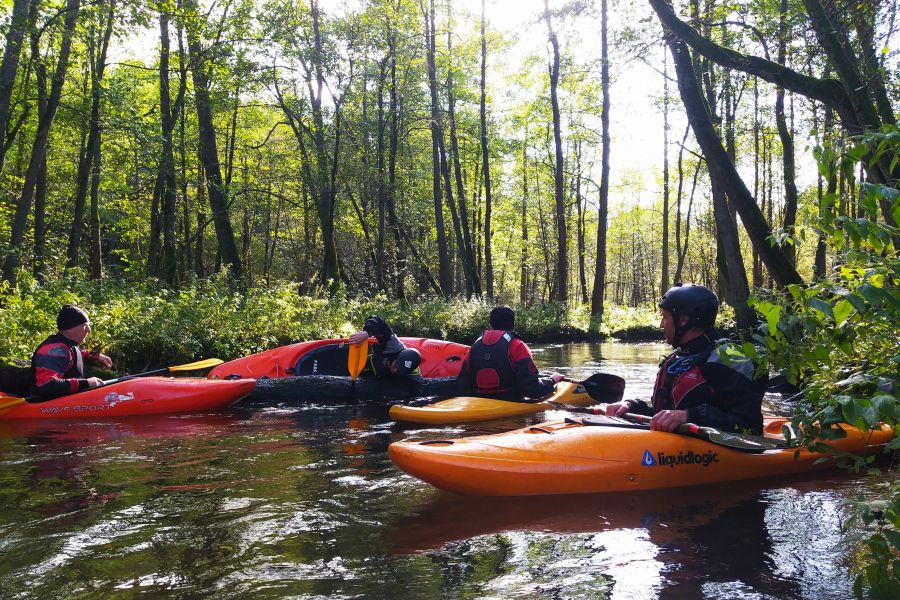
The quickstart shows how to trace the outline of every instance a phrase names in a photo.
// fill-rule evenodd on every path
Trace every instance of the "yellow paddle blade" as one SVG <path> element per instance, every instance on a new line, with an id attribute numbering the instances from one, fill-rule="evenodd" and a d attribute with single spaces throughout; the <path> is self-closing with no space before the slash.
<path id="1" fill-rule="evenodd" d="M 0 411 L 2 411 L 16 406 L 25 402 L 24 398 L 12 396 L 0 396 Z"/>
<path id="2" fill-rule="evenodd" d="M 168 371 L 183 371 L 200 370 L 220 365 L 224 362 L 222 359 L 214 358 L 210 358 L 191 363 L 173 366 L 168 367 Z"/>
<path id="3" fill-rule="evenodd" d="M 360 372 L 361 372 L 365 365 L 368 353 L 368 342 L 361 342 L 363 343 L 349 345 L 348 362 L 348 368 L 352 381 L 356 381 Z"/>

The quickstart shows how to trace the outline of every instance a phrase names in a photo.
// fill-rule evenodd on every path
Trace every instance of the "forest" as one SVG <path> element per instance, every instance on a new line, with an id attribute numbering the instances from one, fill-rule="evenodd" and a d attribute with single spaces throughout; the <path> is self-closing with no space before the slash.
<path id="1" fill-rule="evenodd" d="M 154 280 L 174 288 L 224 269 L 247 287 L 290 279 L 311 295 L 343 286 L 353 295 L 378 293 L 408 302 L 427 295 L 483 297 L 524 305 L 551 302 L 588 305 L 599 316 L 605 300 L 613 304 L 650 305 L 674 280 L 704 282 L 726 298 L 741 325 L 753 325 L 746 303 L 750 290 L 810 281 L 833 265 L 816 222 L 830 193 L 841 197 L 835 212 L 858 216 L 859 179 L 887 185 L 897 171 L 886 156 L 864 172 L 814 170 L 811 147 L 837 156 L 850 137 L 893 125 L 897 53 L 891 46 L 895 7 L 873 3 L 853 8 L 860 15 L 835 32 L 828 23 L 847 14 L 838 6 L 692 4 L 678 14 L 664 1 L 647 5 L 534 2 L 526 34 L 542 40 L 527 54 L 511 54 L 517 33 L 493 29 L 484 12 L 465 12 L 458 3 L 408 0 L 353 2 L 128 2 L 12 1 L 6 22 L 0 94 L 2 225 L 3 278 L 12 285 L 25 273 L 41 282 L 78 270 L 91 280 Z M 616 112 L 615 78 L 644 60 L 659 79 L 649 86 L 663 126 L 641 174 L 609 174 L 628 130 L 611 131 L 610 115 Z M 880 217 L 895 225 L 886 200 Z M 585 45 L 587 34 L 602 43 Z"/>
<path id="2" fill-rule="evenodd" d="M 48 328 L 60 301 L 79 301 L 95 310 L 98 340 L 127 365 L 151 356 L 160 362 L 212 352 L 227 359 L 294 339 L 346 332 L 345 324 L 375 310 L 392 312 L 401 333 L 469 338 L 495 301 L 525 310 L 534 331 L 614 333 L 630 320 L 653 326 L 656 300 L 677 280 L 706 284 L 726 303 L 725 324 L 750 333 L 745 349 L 806 391 L 797 419 L 810 424 L 893 422 L 897 418 L 900 178 L 898 5 L 895 0 L 783 0 L 766 2 L 581 0 L 524 2 L 428 0 L 5 0 L 2 24 L 4 43 L 0 75 L 0 225 L 2 356 L 23 359 Z M 859 590 L 891 595 L 900 586 L 900 487 L 893 486 L 885 509 L 862 503 L 857 514 L 872 534 Z M 634 107 L 644 103 L 653 111 L 635 119 Z"/>

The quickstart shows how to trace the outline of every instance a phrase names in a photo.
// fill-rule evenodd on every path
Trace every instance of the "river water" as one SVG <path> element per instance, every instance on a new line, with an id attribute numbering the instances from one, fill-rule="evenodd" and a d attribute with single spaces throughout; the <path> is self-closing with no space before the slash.
<path id="1" fill-rule="evenodd" d="M 386 407 L 376 404 L 338 405 L 332 401 L 315 405 L 254 407 L 210 415 L 174 416 L 115 422 L 5 424 L 0 432 L 0 598 L 577 598 L 844 599 L 852 597 L 854 548 L 842 526 L 846 511 L 842 504 L 871 483 L 863 477 L 839 473 L 650 493 L 492 499 L 459 497 L 439 491 L 396 470 L 386 455 L 387 444 L 400 439 L 455 436 L 522 426 L 526 420 L 445 429 L 402 429 L 388 420 Z M 599 370 L 621 374 L 629 382 L 625 397 L 647 397 L 663 345 L 606 343 L 535 347 L 538 366 L 581 378 Z M 782 413 L 786 408 L 773 401 L 766 409 Z"/>

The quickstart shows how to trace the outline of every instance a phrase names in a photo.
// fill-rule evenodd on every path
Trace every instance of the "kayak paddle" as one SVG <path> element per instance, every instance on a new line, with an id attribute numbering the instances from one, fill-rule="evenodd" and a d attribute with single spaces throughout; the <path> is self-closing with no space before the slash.
<path id="1" fill-rule="evenodd" d="M 699 438 L 714 444 L 745 452 L 760 453 L 772 449 L 782 449 L 786 445 L 760 436 L 723 432 L 715 428 L 698 426 L 692 423 L 684 423 L 677 428 L 674 433 Z M 582 425 L 595 426 L 636 427 L 649 429 L 650 416 L 626 413 L 624 419 L 604 415 L 599 417 L 585 417 L 582 421 Z"/>
<path id="2" fill-rule="evenodd" d="M 624 379 L 617 375 L 606 373 L 595 373 L 582 382 L 567 378 L 563 378 L 564 381 L 576 383 L 584 387 L 586 391 L 594 400 L 604 403 L 613 403 L 621 400 L 623 396 L 626 383 Z"/>
<path id="3" fill-rule="evenodd" d="M 191 371 L 209 368 L 223 364 L 223 360 L 216 358 L 209 358 L 182 365 L 172 366 L 128 375 L 104 381 L 104 385 L 108 385 L 136 378 L 161 374 L 170 372 Z"/>
<path id="4" fill-rule="evenodd" d="M 4 396 L 0 398 L 0 411 L 4 411 L 6 409 L 11 408 L 17 405 L 26 402 L 24 398 L 13 396 Z"/>
<path id="5" fill-rule="evenodd" d="M 210 358 L 182 365 L 177 365 L 164 368 L 127 375 L 121 377 L 103 381 L 104 386 L 129 380 L 136 378 L 172 372 L 199 370 L 216 366 L 223 363 L 223 360 L 216 358 Z M 27 398 L 12 396 L 0 396 L 0 411 L 6 410 L 30 400 L 44 400 L 31 395 Z"/>
<path id="6" fill-rule="evenodd" d="M 368 342 L 361 342 L 361 343 L 349 345 L 348 362 L 348 370 L 352 381 L 355 382 L 365 365 L 368 353 Z"/>

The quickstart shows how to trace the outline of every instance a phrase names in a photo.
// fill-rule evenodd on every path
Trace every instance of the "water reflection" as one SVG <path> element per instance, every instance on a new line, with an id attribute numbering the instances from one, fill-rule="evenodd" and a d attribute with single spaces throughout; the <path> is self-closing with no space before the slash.
<path id="1" fill-rule="evenodd" d="M 455 436 L 522 426 L 523 420 L 450 428 L 400 429 L 388 420 L 385 404 L 322 402 L 287 407 L 258 406 L 212 415 L 158 417 L 116 422 L 0 423 L 0 525 L 0 598 L 136 596 L 437 598 L 446 597 L 671 598 L 844 598 L 850 596 L 850 550 L 842 546 L 840 502 L 861 487 L 861 482 L 830 474 L 823 479 L 752 482 L 645 494 L 491 499 L 470 499 L 444 494 L 397 471 L 385 455 L 389 441 L 418 436 Z M 626 377 L 629 397 L 648 397 L 663 344 L 609 344 L 536 347 L 537 364 L 581 379 L 601 369 Z"/>

